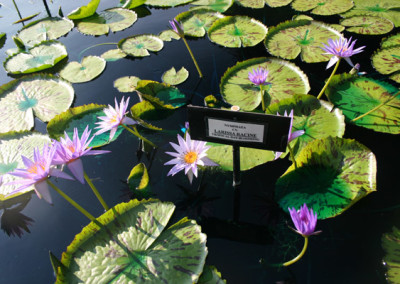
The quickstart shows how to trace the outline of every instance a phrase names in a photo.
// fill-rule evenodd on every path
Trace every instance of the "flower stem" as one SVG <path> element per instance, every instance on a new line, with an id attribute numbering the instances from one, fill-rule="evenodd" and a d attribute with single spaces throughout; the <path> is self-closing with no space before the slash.
<path id="1" fill-rule="evenodd" d="M 154 148 L 158 147 L 153 143 L 141 135 L 139 133 L 136 128 L 136 126 L 132 126 L 133 129 L 130 128 L 123 124 L 121 124 L 123 127 L 134 135 L 138 137 L 140 139 L 141 139 L 150 145 Z"/>
<path id="2" fill-rule="evenodd" d="M 47 180 L 47 183 L 58 193 L 72 205 L 89 219 L 94 222 L 97 221 L 91 214 L 84 209 L 77 203 L 73 200 L 66 194 L 49 180 Z"/>
<path id="3" fill-rule="evenodd" d="M 97 198 L 100 202 L 105 210 L 108 211 L 109 209 L 109 208 L 104 200 L 100 194 L 97 189 L 94 185 L 91 180 L 88 176 L 84 170 L 84 177 L 86 181 L 89 185 L 93 192 L 96 196 Z"/>
<path id="4" fill-rule="evenodd" d="M 203 76 L 198 64 L 188 44 L 185 38 L 186 37 L 181 37 L 183 40 L 187 48 L 194 63 L 199 74 L 199 77 L 202 78 Z"/>
<path id="5" fill-rule="evenodd" d="M 289 150 L 290 156 L 292 160 L 296 170 L 297 170 L 298 166 L 297 168 L 297 165 L 294 154 L 293 150 L 289 143 L 288 142 L 287 146 Z"/>
<path id="6" fill-rule="evenodd" d="M 294 258 L 291 260 L 282 264 L 282 266 L 288 266 L 296 262 L 300 259 L 302 258 L 306 251 L 308 246 L 308 236 L 304 236 L 304 245 L 302 250 L 299 255 Z"/>
<path id="7" fill-rule="evenodd" d="M 264 85 L 260 84 L 259 86 L 260 86 L 261 97 L 262 107 L 263 112 L 265 112 L 266 109 L 265 105 L 264 94 L 264 90 L 262 86 Z"/>
<path id="8" fill-rule="evenodd" d="M 341 58 L 339 58 L 330 76 L 326 82 L 324 86 L 317 97 L 317 99 L 321 99 L 320 98 L 323 94 L 330 82 L 337 70 L 341 60 Z"/>

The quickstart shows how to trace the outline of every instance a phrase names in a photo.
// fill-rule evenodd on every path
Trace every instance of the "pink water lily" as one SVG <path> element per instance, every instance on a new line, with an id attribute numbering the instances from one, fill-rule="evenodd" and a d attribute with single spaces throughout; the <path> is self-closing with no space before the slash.
<path id="1" fill-rule="evenodd" d="M 296 230 L 295 231 L 305 237 L 306 237 L 320 233 L 322 231 L 319 231 L 315 232 L 315 229 L 317 221 L 317 214 L 313 212 L 313 209 L 309 209 L 305 203 L 299 210 L 297 210 L 295 208 L 291 208 L 293 209 L 288 208 L 289 212 L 290 212 L 291 218 L 296 228 Z"/>
<path id="2" fill-rule="evenodd" d="M 324 47 L 322 49 L 327 53 L 324 53 L 329 55 L 330 54 L 334 56 L 329 60 L 327 67 L 325 68 L 328 69 L 336 63 L 340 58 L 344 58 L 353 68 L 354 66 L 350 58 L 351 56 L 355 54 L 361 53 L 365 47 L 365 46 L 360 47 L 354 50 L 354 46 L 356 42 L 356 40 L 355 39 L 352 43 L 352 38 L 348 39 L 342 37 L 336 40 L 328 39 L 328 45 L 324 44 L 323 43 Z"/>
<path id="3" fill-rule="evenodd" d="M 253 84 L 258 85 L 269 85 L 272 83 L 267 82 L 267 78 L 269 73 L 269 71 L 264 68 L 260 67 L 261 68 L 253 69 L 253 72 L 248 72 L 248 78 Z"/>

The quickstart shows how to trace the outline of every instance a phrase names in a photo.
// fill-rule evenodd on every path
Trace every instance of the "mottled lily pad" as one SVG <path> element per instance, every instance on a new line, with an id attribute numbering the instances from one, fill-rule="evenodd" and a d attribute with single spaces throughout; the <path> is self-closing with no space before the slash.
<path id="1" fill-rule="evenodd" d="M 136 90 L 136 88 L 138 81 L 142 80 L 141 79 L 135 76 L 126 76 L 116 79 L 114 82 L 114 87 L 118 89 L 119 92 L 123 92 L 124 93 L 128 92 L 132 92 Z"/>
<path id="2" fill-rule="evenodd" d="M 389 76 L 390 79 L 398 83 L 400 83 L 400 71 L 398 72 L 392 74 L 394 75 Z"/>
<path id="3" fill-rule="evenodd" d="M 10 132 L 5 134 L 0 134 L 0 177 L 2 184 L 0 181 L 0 201 L 21 195 L 23 193 L 19 193 L 6 197 L 10 193 L 21 185 L 20 184 L 10 185 L 9 182 L 16 180 L 21 178 L 7 174 L 18 168 L 24 168 L 25 166 L 22 160 L 21 155 L 33 160 L 33 152 L 34 148 L 38 148 L 41 150 L 44 144 L 51 144 L 50 138 L 46 135 L 30 132 Z M 26 189 L 26 191 L 34 190 L 33 186 Z"/>
<path id="4" fill-rule="evenodd" d="M 293 164 L 277 181 L 275 188 L 275 198 L 283 210 L 288 211 L 288 207 L 292 207 L 299 208 L 305 203 L 317 213 L 319 219 L 324 219 L 334 217 L 342 213 L 356 202 L 370 193 L 376 190 L 376 159 L 374 154 L 365 146 L 354 140 L 335 137 L 328 137 L 323 139 L 319 139 L 312 141 L 301 151 L 296 159 L 297 170 Z"/>
<path id="5" fill-rule="evenodd" d="M 53 117 L 69 108 L 73 101 L 74 95 L 74 91 L 71 85 L 67 82 L 51 75 L 32 75 L 23 77 L 20 79 L 14 80 L 0 87 L 0 107 L 1 111 L 0 122 L 0 133 L 15 131 L 29 130 L 33 128 L 34 124 L 34 116 L 45 122 L 50 121 Z"/>
<path id="6" fill-rule="evenodd" d="M 382 40 L 381 45 L 382 48 L 392 47 L 396 45 L 400 45 L 400 33 L 398 33 Z"/>
<path id="7" fill-rule="evenodd" d="M 215 21 L 208 31 L 208 35 L 211 41 L 220 45 L 233 48 L 238 47 L 244 47 L 255 46 L 264 39 L 268 31 L 267 27 L 260 22 L 252 18 L 245 16 L 226 16 Z"/>
<path id="8" fill-rule="evenodd" d="M 394 25 L 391 21 L 385 18 L 378 17 L 374 16 L 354 16 L 352 17 L 346 18 L 340 22 L 340 24 L 347 27 L 346 30 L 349 32 L 353 32 L 359 34 L 373 35 L 377 35 L 384 34 L 389 32 L 393 29 Z"/>
<path id="9" fill-rule="evenodd" d="M 196 5 L 203 7 L 208 8 L 215 11 L 220 12 L 222 13 L 226 11 L 233 5 L 234 1 L 235 0 L 196 0 L 198 1 L 191 2 L 191 4 Z"/>
<path id="10" fill-rule="evenodd" d="M 66 80 L 73 83 L 80 83 L 87 82 L 92 80 L 101 74 L 104 70 L 106 66 L 106 62 L 103 58 L 96 56 L 85 56 L 81 61 L 81 63 L 74 61 L 67 64 L 60 72 L 60 76 Z"/>
<path id="11" fill-rule="evenodd" d="M 375 69 L 380 73 L 385 75 L 393 73 L 397 71 L 400 71 L 400 45 L 396 45 L 398 46 L 394 46 L 377 50 L 373 55 L 372 58 L 372 64 Z"/>
<path id="12" fill-rule="evenodd" d="M 162 81 L 165 83 L 172 85 L 177 85 L 183 83 L 188 78 L 189 74 L 189 73 L 183 66 L 177 73 L 174 67 L 171 68 L 162 75 Z"/>
<path id="13" fill-rule="evenodd" d="M 393 232 L 382 235 L 382 247 L 385 252 L 385 255 L 383 259 L 383 262 L 387 269 L 386 276 L 386 280 L 391 284 L 395 284 L 400 282 L 400 231 L 397 227 L 393 227 Z"/>
<path id="14" fill-rule="evenodd" d="M 158 36 L 161 40 L 166 41 L 172 41 L 172 39 L 178 40 L 180 39 L 179 35 L 177 35 L 174 31 L 170 29 L 171 30 L 166 30 L 161 32 Z"/>
<path id="15" fill-rule="evenodd" d="M 239 106 L 241 110 L 251 111 L 258 107 L 261 102 L 261 95 L 259 87 L 253 84 L 248 78 L 248 73 L 257 68 L 263 68 L 269 71 L 267 81 L 271 83 L 268 91 L 264 93 L 264 97 L 266 106 L 272 103 L 276 103 L 283 99 L 292 97 L 295 94 L 307 94 L 310 89 L 309 83 L 306 75 L 295 65 L 287 61 L 270 58 L 260 57 L 262 58 L 253 58 L 242 62 L 238 62 L 235 66 L 229 68 L 225 73 L 221 79 L 220 86 L 221 93 L 223 97 L 229 104 Z"/>
<path id="16" fill-rule="evenodd" d="M 76 20 L 86 18 L 91 16 L 94 15 L 97 9 L 100 2 L 100 0 L 92 0 L 85 6 L 83 6 L 76 9 L 69 13 L 67 17 L 72 20 Z"/>
<path id="17" fill-rule="evenodd" d="M 266 4 L 271 7 L 279 7 L 287 5 L 293 1 L 294 0 L 235 0 L 235 2 L 244 7 L 252 8 L 257 9 L 263 8 L 265 4 Z"/>
<path id="18" fill-rule="evenodd" d="M 220 13 L 210 9 L 202 8 L 194 9 L 179 14 L 174 18 L 178 21 L 183 25 L 185 35 L 196 37 L 203 37 L 211 26 L 216 20 L 225 17 Z"/>
<path id="19" fill-rule="evenodd" d="M 272 55 L 288 59 L 295 59 L 300 54 L 302 60 L 309 63 L 328 61 L 331 56 L 325 55 L 321 47 L 323 47 L 323 43 L 327 43 L 329 39 L 337 39 L 342 37 L 338 31 L 320 22 L 305 20 L 298 20 L 294 21 L 289 21 L 282 23 L 277 26 L 270 29 L 270 31 L 265 39 L 264 44 L 268 51 Z"/>
<path id="20" fill-rule="evenodd" d="M 164 45 L 162 40 L 158 37 L 154 35 L 147 34 L 143 35 L 137 35 L 123 39 L 118 43 L 118 47 L 124 52 L 128 55 L 138 57 L 150 56 L 149 51 L 156 52 L 160 51 Z"/>
<path id="21" fill-rule="evenodd" d="M 191 2 L 194 0 L 167 0 L 169 1 L 163 0 L 146 0 L 145 4 L 150 6 L 161 7 L 174 7 L 180 5 L 186 4 Z"/>
<path id="22" fill-rule="evenodd" d="M 351 9 L 354 5 L 352 0 L 323 0 L 325 1 L 317 0 L 294 0 L 292 3 L 292 8 L 298 11 L 307 11 L 311 10 L 311 13 L 318 15 L 332 15 L 336 14 L 343 13 Z"/>

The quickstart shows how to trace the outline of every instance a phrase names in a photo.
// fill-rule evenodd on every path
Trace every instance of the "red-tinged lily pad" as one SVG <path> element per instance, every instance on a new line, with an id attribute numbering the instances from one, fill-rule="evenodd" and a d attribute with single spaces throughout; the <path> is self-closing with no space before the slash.
<path id="1" fill-rule="evenodd" d="M 183 25 L 185 35 L 196 37 L 202 37 L 206 34 L 208 30 L 215 21 L 215 20 L 225 17 L 220 13 L 210 9 L 202 8 L 198 8 L 194 9 L 179 14 L 174 18 L 178 21 Z"/>
<path id="2" fill-rule="evenodd" d="M 96 11 L 100 2 L 100 0 L 92 0 L 85 6 L 83 6 L 76 9 L 69 13 L 67 17 L 72 20 L 77 20 L 89 17 L 95 14 Z"/>
<path id="3" fill-rule="evenodd" d="M 99 217 L 96 223 L 92 222 L 79 233 L 63 254 L 61 262 L 63 266 L 58 268 L 57 277 L 57 283 L 86 283 L 90 282 L 97 283 L 138 283 L 142 282 L 157 283 L 167 282 L 172 283 L 196 283 L 203 269 L 207 253 L 206 240 L 206 235 L 201 232 L 201 228 L 195 221 L 184 218 L 169 227 L 167 225 L 174 211 L 175 207 L 172 203 L 155 200 L 145 200 L 141 201 L 133 200 L 128 203 L 120 203 Z"/>
<path id="4" fill-rule="evenodd" d="M 235 0 L 196 0 L 198 1 L 191 2 L 191 4 L 200 6 L 201 7 L 208 8 L 215 11 L 222 13 L 226 11 L 233 5 L 234 1 Z"/>
<path id="5" fill-rule="evenodd" d="M 311 10 L 311 13 L 318 15 L 332 15 L 336 14 L 343 13 L 351 9 L 354 5 L 352 0 L 323 0 L 325 1 L 317 0 L 294 0 L 292 3 L 292 8 L 298 11 L 302 11 L 302 12 Z"/>
<path id="6" fill-rule="evenodd" d="M 80 63 L 76 61 L 70 62 L 60 71 L 60 76 L 64 79 L 72 83 L 82 83 L 87 82 L 92 80 L 101 74 L 104 70 L 106 66 L 106 62 L 103 58 L 96 56 L 87 56 L 82 59 Z"/>
<path id="7" fill-rule="evenodd" d="M 385 276 L 388 283 L 393 284 L 400 282 L 400 231 L 397 227 L 393 227 L 393 232 L 384 234 L 381 241 L 382 243 L 382 247 L 385 252 L 385 256 L 383 258 L 383 262 L 387 270 Z"/>
<path id="8" fill-rule="evenodd" d="M 389 47 L 377 50 L 373 55 L 372 58 L 372 64 L 373 66 L 379 73 L 387 75 L 387 74 L 391 74 L 395 72 L 400 71 L 400 45 L 396 45 L 396 46 Z"/>
<path id="9" fill-rule="evenodd" d="M 150 56 L 149 51 L 156 52 L 160 51 L 164 47 L 163 41 L 158 37 L 154 35 L 147 34 L 143 35 L 137 35 L 120 40 L 118 44 L 118 48 L 128 55 L 136 57 L 141 57 Z"/>
<path id="10" fill-rule="evenodd" d="M 342 213 L 356 202 L 370 193 L 376 190 L 376 159 L 374 154 L 365 146 L 354 140 L 335 137 L 328 137 L 323 139 L 319 139 L 312 141 L 301 151 L 296 159 L 297 169 L 294 164 L 277 180 L 275 188 L 275 198 L 283 210 L 288 211 L 288 207 L 292 207 L 299 208 L 305 203 L 317 213 L 319 219 L 324 219 L 334 217 Z"/>
<path id="11" fill-rule="evenodd" d="M 400 33 L 398 33 L 382 40 L 381 45 L 382 48 L 392 47 L 396 45 L 400 45 Z"/>
<path id="12" fill-rule="evenodd" d="M 347 27 L 346 30 L 349 32 L 353 32 L 359 34 L 373 35 L 377 35 L 384 34 L 390 32 L 394 28 L 394 24 L 388 19 L 374 16 L 354 16 L 352 17 L 346 18 L 341 21 L 340 24 Z"/>

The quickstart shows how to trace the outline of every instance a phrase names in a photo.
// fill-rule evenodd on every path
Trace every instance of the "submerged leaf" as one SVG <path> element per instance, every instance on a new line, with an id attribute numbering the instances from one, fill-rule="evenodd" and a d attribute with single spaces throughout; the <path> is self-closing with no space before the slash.
<path id="1" fill-rule="evenodd" d="M 75 83 L 81 83 L 91 81 L 102 73 L 106 66 L 106 62 L 103 58 L 96 56 L 87 56 L 82 59 L 81 63 L 74 61 L 67 64 L 60 72 L 60 76 L 64 79 L 70 82 Z"/>
<path id="2" fill-rule="evenodd" d="M 174 67 L 171 68 L 162 75 L 162 81 L 165 83 L 172 85 L 177 85 L 182 83 L 188 78 L 189 74 L 189 73 L 183 66 L 177 73 Z"/>

